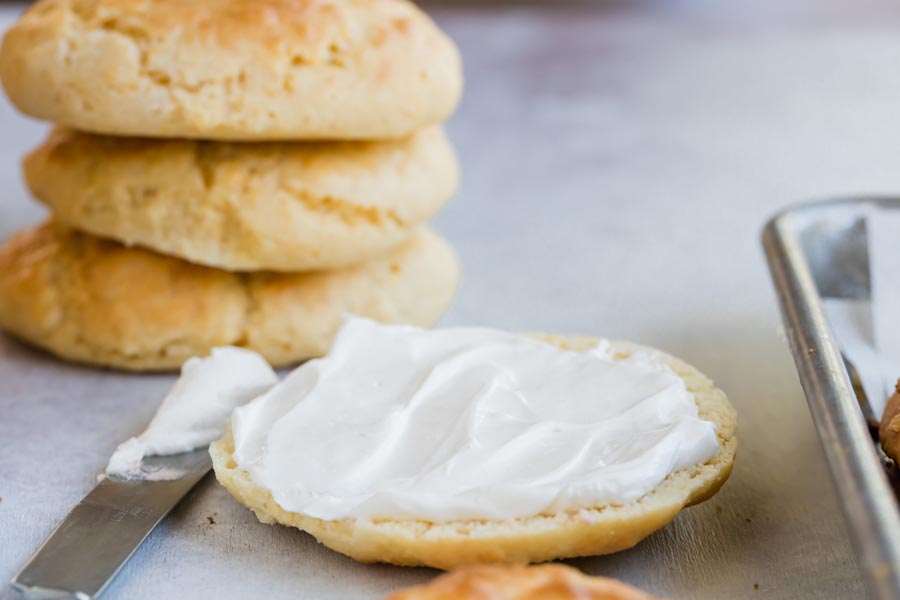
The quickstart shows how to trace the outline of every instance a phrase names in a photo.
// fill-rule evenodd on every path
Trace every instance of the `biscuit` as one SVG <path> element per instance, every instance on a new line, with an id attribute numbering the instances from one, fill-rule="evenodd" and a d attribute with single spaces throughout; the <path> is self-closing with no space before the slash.
<path id="1" fill-rule="evenodd" d="M 136 244 L 201 264 L 233 270 L 264 270 L 297 271 L 332 269 L 358 263 L 401 244 L 415 228 L 433 215 L 454 194 L 458 183 L 458 168 L 453 150 L 440 128 L 433 126 L 402 140 L 382 142 L 236 143 L 106 137 L 59 129 L 23 161 L 26 180 L 34 196 L 53 210 L 55 219 L 71 227 L 130 244 Z"/>
<path id="2" fill-rule="evenodd" d="M 736 415 L 725 394 L 696 369 L 673 357 L 660 353 L 662 360 L 680 376 L 694 396 L 700 417 L 716 424 L 719 452 L 707 462 L 672 472 L 656 489 L 634 502 L 623 505 L 606 505 L 501 521 L 483 520 L 439 522 L 383 519 L 347 519 L 327 521 L 283 510 L 268 491 L 256 486 L 245 471 L 239 470 L 232 457 L 233 441 L 230 430 L 209 447 L 216 477 L 240 503 L 250 508 L 262 523 L 276 523 L 296 527 L 309 533 L 330 548 L 365 563 L 382 562 L 408 566 L 429 566 L 444 569 L 482 563 L 530 563 L 572 557 L 606 554 L 630 548 L 672 520 L 681 509 L 708 499 L 720 488 L 731 472 L 736 449 Z M 548 341 L 566 349 L 583 350 L 596 345 L 597 339 L 542 336 Z M 617 355 L 624 357 L 645 348 L 628 342 L 610 342 Z"/>
<path id="3" fill-rule="evenodd" d="M 180 137 L 227 140 L 340 139 L 378 139 L 402 137 L 419 128 L 445 120 L 457 105 L 462 89 L 461 60 L 453 43 L 413 2 L 403 0 L 39 0 L 7 31 L 0 50 L 0 78 L 12 103 L 27 115 L 87 131 L 125 136 Z"/>
<path id="4" fill-rule="evenodd" d="M 446 242 L 427 230 L 419 229 L 402 246 L 378 259 L 342 270 L 296 274 L 259 273 L 237 274 L 205 267 L 76 232 L 50 223 L 17 234 L 0 249 L 0 327 L 28 342 L 74 361 L 131 370 L 165 370 L 178 368 L 188 357 L 207 354 L 214 346 L 235 345 L 258 351 L 273 365 L 286 365 L 325 353 L 344 313 L 364 315 L 381 321 L 429 325 L 447 308 L 460 276 L 456 259 Z"/>
<path id="5" fill-rule="evenodd" d="M 531 566 L 531 567 L 515 565 L 483 565 L 463 568 L 440 576 L 427 584 L 406 589 L 388 596 L 385 600 L 474 600 L 478 599 L 533 600 L 654 600 L 650 596 L 631 586 L 610 578 L 588 576 L 571 567 L 560 564 Z"/>
<path id="6" fill-rule="evenodd" d="M 885 454 L 896 462 L 900 463 L 900 380 L 898 380 L 896 386 L 895 392 L 889 399 L 886 405 L 880 425 L 879 430 L 879 439 Z"/>

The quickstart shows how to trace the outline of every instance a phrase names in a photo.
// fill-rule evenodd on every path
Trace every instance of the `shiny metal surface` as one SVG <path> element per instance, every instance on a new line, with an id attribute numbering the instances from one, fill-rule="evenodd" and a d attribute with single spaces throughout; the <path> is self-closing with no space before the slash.
<path id="1" fill-rule="evenodd" d="M 153 529 L 211 468 L 210 453 L 204 448 L 190 453 L 145 459 L 141 469 L 146 473 L 165 472 L 166 480 L 129 480 L 105 478 L 71 511 L 10 582 L 27 598 L 32 600 L 71 597 L 86 600 L 98 597 L 111 580 Z"/>
<path id="2" fill-rule="evenodd" d="M 867 298 L 869 276 L 865 237 L 864 213 L 871 206 L 900 211 L 900 199 L 851 199 L 808 204 L 791 209 L 775 217 L 764 229 L 763 241 L 796 365 L 850 529 L 859 564 L 865 574 L 871 596 L 883 600 L 900 598 L 900 510 L 882 461 L 878 453 L 836 340 L 830 331 L 820 301 L 820 297 Z"/>

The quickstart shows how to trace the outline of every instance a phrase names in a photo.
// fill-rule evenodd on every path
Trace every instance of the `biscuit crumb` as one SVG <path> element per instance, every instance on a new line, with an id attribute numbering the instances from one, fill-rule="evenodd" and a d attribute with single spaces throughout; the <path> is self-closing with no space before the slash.
<path id="1" fill-rule="evenodd" d="M 217 523 L 213 517 L 214 516 L 208 516 L 206 517 L 210 525 L 214 525 L 217 524 Z"/>
<path id="2" fill-rule="evenodd" d="M 759 585 L 758 583 L 754 583 L 753 585 L 753 589 L 756 590 L 758 590 L 760 586 Z"/>
<path id="3" fill-rule="evenodd" d="M 815 351 L 815 349 L 810 347 L 810 348 L 807 349 L 807 353 L 809 354 L 813 354 Z"/>

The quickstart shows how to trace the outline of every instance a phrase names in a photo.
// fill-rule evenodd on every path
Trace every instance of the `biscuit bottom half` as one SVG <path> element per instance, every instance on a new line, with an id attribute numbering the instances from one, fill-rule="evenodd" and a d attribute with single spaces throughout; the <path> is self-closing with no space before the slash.
<path id="1" fill-rule="evenodd" d="M 347 519 L 326 521 L 282 509 L 274 500 L 270 492 L 255 485 L 246 472 L 238 468 L 233 458 L 233 441 L 230 431 L 209 447 L 216 477 L 240 503 L 250 508 L 262 523 L 279 523 L 306 531 L 330 548 L 365 563 L 382 562 L 408 566 L 428 566 L 444 569 L 481 563 L 532 563 L 571 557 L 607 554 L 630 548 L 672 520 L 681 509 L 708 499 L 722 486 L 731 472 L 736 450 L 736 414 L 723 392 L 695 368 L 669 355 L 661 354 L 663 360 L 685 381 L 687 388 L 694 396 L 700 417 L 716 424 L 719 452 L 707 462 L 673 472 L 652 492 L 629 504 L 580 507 L 570 511 L 497 521 L 485 520 L 439 522 L 383 519 Z M 596 345 L 597 339 L 548 336 L 540 337 L 562 348 L 584 350 Z M 611 344 L 617 356 L 624 358 L 643 347 L 627 342 L 616 341 Z"/>
<path id="2" fill-rule="evenodd" d="M 344 314 L 355 314 L 386 322 L 428 326 L 438 319 L 450 303 L 459 279 L 458 261 L 448 244 L 430 230 L 419 228 L 400 247 L 367 262 L 339 270 L 290 274 L 269 272 L 235 273 L 206 267 L 73 231 L 51 222 L 16 234 L 0 250 L 0 328 L 24 340 L 68 360 L 129 370 L 174 370 L 190 357 L 206 355 L 215 346 L 234 345 L 258 351 L 274 366 L 286 365 L 325 354 Z"/>

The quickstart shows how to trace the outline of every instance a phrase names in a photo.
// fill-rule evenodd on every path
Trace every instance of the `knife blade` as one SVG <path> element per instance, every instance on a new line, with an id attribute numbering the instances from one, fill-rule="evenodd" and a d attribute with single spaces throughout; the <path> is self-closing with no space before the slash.
<path id="1" fill-rule="evenodd" d="M 178 455 L 145 458 L 142 462 L 140 478 L 130 479 L 106 477 L 70 512 L 13 578 L 10 583 L 28 599 L 71 598 L 89 600 L 100 595 L 112 579 L 152 530 L 212 467 L 208 450 L 204 448 Z"/>

